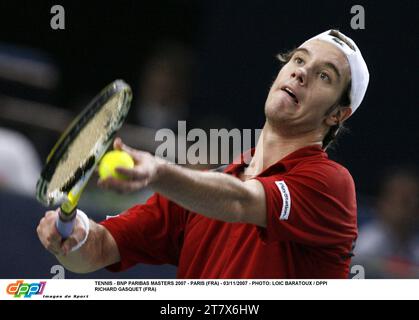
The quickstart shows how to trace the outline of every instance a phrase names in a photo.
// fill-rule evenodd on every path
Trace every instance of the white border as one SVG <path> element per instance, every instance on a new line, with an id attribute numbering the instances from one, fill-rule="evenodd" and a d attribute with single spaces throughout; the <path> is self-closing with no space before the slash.
<path id="1" fill-rule="evenodd" d="M 6 293 L 6 287 L 19 279 L 8 279 L 0 281 L 0 300 L 18 300 L 22 301 L 35 300 L 140 300 L 254 300 L 340 300 L 411 299 L 419 299 L 419 280 L 304 280 L 284 280 L 280 279 L 262 280 L 216 280 L 144 279 L 134 279 L 60 280 L 43 279 L 39 280 L 24 280 L 25 283 L 35 283 L 41 281 L 47 281 L 42 295 L 33 295 L 29 298 L 20 297 L 18 298 Z"/>

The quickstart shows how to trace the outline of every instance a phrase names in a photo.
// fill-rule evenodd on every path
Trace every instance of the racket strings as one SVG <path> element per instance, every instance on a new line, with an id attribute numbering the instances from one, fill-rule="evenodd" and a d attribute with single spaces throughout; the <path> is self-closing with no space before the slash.
<path id="1" fill-rule="evenodd" d="M 85 173 L 95 164 L 100 151 L 110 138 L 110 132 L 114 128 L 114 123 L 119 121 L 118 113 L 120 112 L 119 107 L 119 102 L 120 94 L 115 94 L 103 107 L 85 126 L 69 146 L 66 155 L 61 159 L 51 180 L 47 192 L 49 194 L 54 194 L 58 191 L 68 193 Z"/>

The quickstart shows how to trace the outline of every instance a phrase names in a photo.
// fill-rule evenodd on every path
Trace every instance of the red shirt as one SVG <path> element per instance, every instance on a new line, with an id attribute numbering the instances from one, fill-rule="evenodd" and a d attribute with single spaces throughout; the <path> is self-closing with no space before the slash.
<path id="1" fill-rule="evenodd" d="M 229 223 L 211 219 L 187 210 L 158 194 L 153 195 L 146 204 L 134 206 L 118 216 L 102 222 L 115 239 L 121 256 L 120 262 L 107 268 L 113 271 L 124 270 L 138 263 L 155 264 L 172 264 L 178 266 L 177 278 L 348 278 L 352 246 L 357 236 L 356 198 L 354 183 L 350 174 L 345 168 L 329 159 L 327 155 L 320 147 L 311 146 L 297 150 L 268 168 L 256 177 L 264 186 L 267 205 L 267 228 L 241 223 Z M 231 164 L 226 168 L 225 173 L 237 176 L 244 168 L 245 164 Z"/>

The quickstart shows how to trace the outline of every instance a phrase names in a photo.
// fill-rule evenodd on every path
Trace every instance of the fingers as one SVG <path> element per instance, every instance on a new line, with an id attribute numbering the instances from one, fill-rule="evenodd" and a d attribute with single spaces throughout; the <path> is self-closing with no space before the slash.
<path id="1" fill-rule="evenodd" d="M 122 146 L 123 144 L 121 138 L 117 137 L 117 139 L 116 137 L 113 143 L 113 148 L 117 150 L 122 150 Z"/>
<path id="2" fill-rule="evenodd" d="M 121 138 L 117 137 L 118 138 L 115 138 L 113 145 L 114 149 L 119 150 L 125 151 L 126 152 L 133 158 L 135 163 L 138 163 L 140 159 L 140 151 L 137 150 L 128 146 L 123 143 Z"/>
<path id="3" fill-rule="evenodd" d="M 73 233 L 64 241 L 58 232 L 56 228 L 56 221 L 58 218 L 58 214 L 59 208 L 54 211 L 50 211 L 46 212 L 45 216 L 41 219 L 39 224 L 36 230 L 41 243 L 48 251 L 57 256 L 62 255 L 67 255 L 73 247 L 79 243 L 85 236 L 86 232 L 82 226 L 78 217 L 74 227 Z"/>
<path id="4" fill-rule="evenodd" d="M 115 168 L 116 172 L 126 177 L 128 179 L 116 179 L 112 177 L 104 179 L 99 179 L 97 183 L 99 187 L 106 189 L 111 189 L 118 192 L 125 193 L 136 191 L 147 186 L 150 182 L 155 171 L 156 161 L 154 157 L 148 153 L 134 149 L 124 144 L 120 138 L 115 138 L 113 145 L 114 149 L 126 151 L 134 160 L 135 168 L 131 169 L 121 167 Z"/>
<path id="5" fill-rule="evenodd" d="M 137 167 L 134 169 L 121 168 L 116 168 L 117 172 L 125 176 L 128 179 L 119 179 L 111 177 L 104 179 L 99 179 L 97 185 L 102 188 L 112 190 L 123 193 L 133 192 L 145 187 L 149 184 L 150 180 L 150 172 L 145 168 Z"/>
<path id="6" fill-rule="evenodd" d="M 150 176 L 149 172 L 140 167 L 138 167 L 134 169 L 130 169 L 121 167 L 114 168 L 116 172 L 121 174 L 128 178 L 128 179 L 135 180 L 140 180 L 148 178 L 149 174 Z"/>
<path id="7" fill-rule="evenodd" d="M 55 224 L 58 215 L 58 211 L 48 211 L 45 215 L 41 220 L 37 228 L 37 233 L 40 240 L 42 244 L 47 250 L 56 255 L 62 254 L 61 245 L 62 238 L 56 229 Z"/>
<path id="8" fill-rule="evenodd" d="M 63 253 L 64 256 L 68 254 L 74 246 L 76 246 L 79 242 L 83 240 L 86 235 L 86 231 L 84 228 L 80 227 L 80 222 L 79 218 L 75 218 L 77 219 L 75 225 L 73 233 L 61 244 L 61 248 L 60 248 Z"/>

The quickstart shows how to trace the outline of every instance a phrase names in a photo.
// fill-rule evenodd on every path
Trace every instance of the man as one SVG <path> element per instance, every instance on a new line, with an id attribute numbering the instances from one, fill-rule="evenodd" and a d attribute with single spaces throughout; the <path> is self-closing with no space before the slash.
<path id="1" fill-rule="evenodd" d="M 283 56 L 286 60 L 271 88 L 265 104 L 266 122 L 248 167 L 243 163 L 230 165 L 222 172 L 199 172 L 170 164 L 147 153 L 131 149 L 117 139 L 113 147 L 129 152 L 135 160 L 136 168 L 117 170 L 127 176 L 128 180 L 107 179 L 99 183 L 102 187 L 127 192 L 149 186 L 157 192 L 143 205 L 136 206 L 117 216 L 100 223 L 88 222 L 84 213 L 79 212 L 75 229 L 71 237 L 63 242 L 54 227 L 57 212 L 48 211 L 36 230 L 43 245 L 54 254 L 63 265 L 74 272 L 89 272 L 105 267 L 115 271 L 122 270 L 138 263 L 163 264 L 167 263 L 178 265 L 178 278 L 347 278 L 352 247 L 357 235 L 356 203 L 354 183 L 348 171 L 340 165 L 328 159 L 324 150 L 342 124 L 359 106 L 364 96 L 369 80 L 368 70 L 359 50 L 353 41 L 337 31 L 330 30 L 307 41 L 287 56 Z"/>

